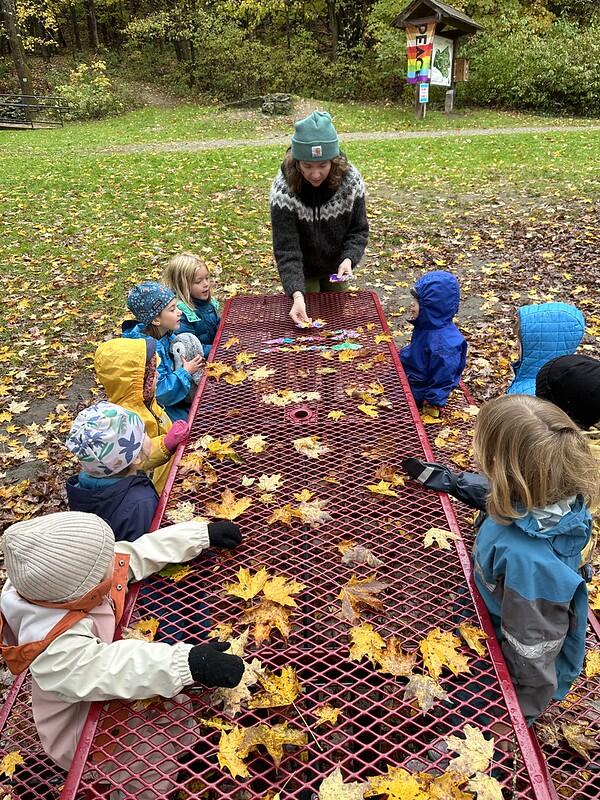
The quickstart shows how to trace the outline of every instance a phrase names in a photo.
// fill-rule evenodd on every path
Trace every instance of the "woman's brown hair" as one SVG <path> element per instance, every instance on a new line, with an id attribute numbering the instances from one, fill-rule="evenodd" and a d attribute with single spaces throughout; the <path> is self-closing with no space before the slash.
<path id="1" fill-rule="evenodd" d="M 289 148 L 283 162 L 283 171 L 288 185 L 291 191 L 297 194 L 300 193 L 304 179 L 299 167 L 299 161 L 291 157 L 291 148 Z M 345 155 L 340 152 L 340 155 L 331 160 L 331 169 L 327 178 L 324 183 L 328 188 L 337 189 L 340 185 L 344 174 L 348 172 L 350 166 Z"/>
<path id="2" fill-rule="evenodd" d="M 483 472 L 491 482 L 486 506 L 492 517 L 504 525 L 524 516 L 534 508 L 541 508 L 576 495 L 582 495 L 589 505 L 597 502 L 600 465 L 593 455 L 583 434 L 571 419 L 560 409 L 547 401 L 527 395 L 502 396 L 483 405 L 478 415 L 473 446 L 475 456 Z"/>

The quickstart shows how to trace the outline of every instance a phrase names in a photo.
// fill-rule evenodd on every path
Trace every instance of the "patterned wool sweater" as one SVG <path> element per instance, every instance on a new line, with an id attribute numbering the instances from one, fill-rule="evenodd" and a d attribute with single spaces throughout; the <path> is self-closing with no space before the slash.
<path id="1" fill-rule="evenodd" d="M 270 196 L 270 203 L 274 254 L 284 291 L 290 296 L 296 291 L 305 291 L 305 277 L 326 276 L 336 272 L 343 259 L 350 258 L 353 269 L 362 258 L 368 239 L 369 227 L 366 214 L 364 182 L 358 171 L 351 164 L 338 189 L 332 189 L 323 185 L 315 188 L 304 180 L 300 193 L 291 192 L 282 167 L 272 185 Z"/>

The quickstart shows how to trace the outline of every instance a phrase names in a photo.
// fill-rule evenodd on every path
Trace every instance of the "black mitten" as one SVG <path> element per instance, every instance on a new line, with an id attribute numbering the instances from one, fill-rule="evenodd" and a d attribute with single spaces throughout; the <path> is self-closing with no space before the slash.
<path id="1" fill-rule="evenodd" d="M 447 493 L 473 508 L 483 510 L 486 506 L 486 499 L 489 488 L 489 482 L 484 475 L 464 471 L 456 473 L 444 465 L 436 462 L 427 462 L 414 458 L 408 458 L 401 462 L 404 470 L 414 479 L 430 489 Z"/>
<path id="2" fill-rule="evenodd" d="M 189 653 L 188 660 L 190 671 L 195 682 L 211 687 L 218 687 L 233 688 L 239 683 L 244 672 L 244 662 L 240 657 L 224 653 L 230 646 L 230 642 L 210 642 L 212 643 L 195 646 Z"/>
<path id="3" fill-rule="evenodd" d="M 216 521 L 208 524 L 208 529 L 210 544 L 212 546 L 224 548 L 232 548 L 241 543 L 242 538 L 240 528 L 232 522 L 228 521 Z"/>

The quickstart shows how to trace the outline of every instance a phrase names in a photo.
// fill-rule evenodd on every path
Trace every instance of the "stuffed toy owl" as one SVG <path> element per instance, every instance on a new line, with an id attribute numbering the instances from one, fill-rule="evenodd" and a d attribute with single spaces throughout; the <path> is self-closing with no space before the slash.
<path id="1" fill-rule="evenodd" d="M 191 333 L 180 333 L 175 336 L 171 344 L 171 350 L 174 360 L 175 369 L 183 366 L 183 360 L 189 361 L 197 355 L 203 355 L 203 348 L 201 343 L 197 337 Z M 202 375 L 202 370 L 199 370 L 192 375 L 193 383 L 186 399 L 191 402 L 195 394 Z"/>

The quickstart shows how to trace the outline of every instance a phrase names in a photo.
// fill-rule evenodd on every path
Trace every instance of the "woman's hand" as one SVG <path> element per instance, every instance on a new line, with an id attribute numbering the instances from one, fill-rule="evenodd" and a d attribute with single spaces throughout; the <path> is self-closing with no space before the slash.
<path id="1" fill-rule="evenodd" d="M 299 290 L 293 293 L 293 304 L 289 314 L 293 322 L 297 325 L 304 323 L 310 324 L 312 320 L 307 316 L 306 307 L 304 296 Z"/>
<path id="2" fill-rule="evenodd" d="M 346 257 L 340 264 L 338 268 L 337 274 L 338 278 L 346 277 L 347 278 L 351 278 L 353 274 L 352 267 L 352 263 L 350 259 Z"/>

